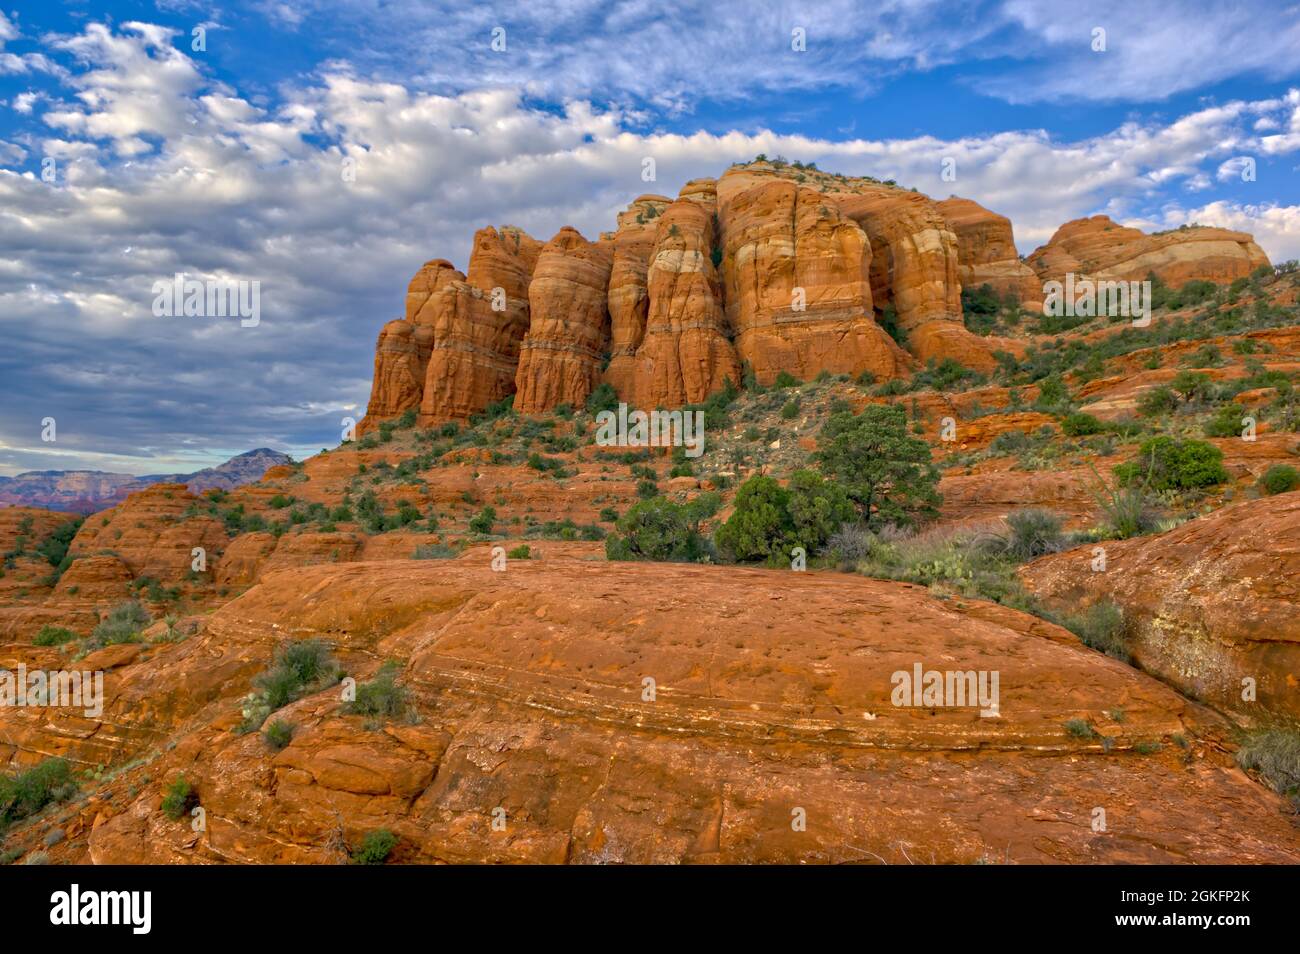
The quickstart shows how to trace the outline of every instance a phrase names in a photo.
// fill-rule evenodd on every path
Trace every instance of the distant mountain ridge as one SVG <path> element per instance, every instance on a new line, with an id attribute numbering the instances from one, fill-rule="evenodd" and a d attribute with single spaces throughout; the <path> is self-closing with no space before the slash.
<path id="1" fill-rule="evenodd" d="M 212 488 L 229 489 L 258 481 L 273 466 L 293 462 L 288 455 L 266 448 L 258 448 L 231 458 L 219 465 L 187 474 L 135 475 L 96 471 L 30 471 L 11 477 L 0 476 L 0 507 L 22 506 L 81 513 L 90 513 L 119 503 L 132 493 L 157 483 L 185 483 L 191 492 L 198 493 Z"/>

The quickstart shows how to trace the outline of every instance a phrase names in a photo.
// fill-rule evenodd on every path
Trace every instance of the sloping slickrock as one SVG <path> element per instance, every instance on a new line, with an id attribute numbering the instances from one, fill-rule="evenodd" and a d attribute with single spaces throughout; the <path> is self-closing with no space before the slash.
<path id="1" fill-rule="evenodd" d="M 336 861 L 367 832 L 383 826 L 399 835 L 398 861 L 605 862 L 1289 862 L 1300 860 L 1300 833 L 1286 820 L 1278 797 L 1245 777 L 1221 748 L 1228 724 L 1147 675 L 1084 648 L 1066 631 L 998 605 L 935 600 L 922 588 L 837 575 L 658 564 L 512 563 L 505 573 L 464 560 L 322 566 L 267 575 L 262 584 L 217 612 L 200 636 L 120 671 L 105 722 L 135 718 L 125 706 L 184 677 L 197 688 L 160 713 L 158 697 L 148 705 L 178 743 L 147 767 L 149 782 L 93 827 L 87 853 L 94 862 Z M 348 670 L 362 680 L 385 659 L 397 659 L 416 714 L 367 728 L 363 717 L 342 714 L 338 687 L 322 690 L 276 713 L 295 729 L 289 746 L 276 755 L 257 734 L 236 735 L 238 699 L 278 638 L 330 639 Z M 974 707 L 894 707 L 892 673 L 926 667 L 1000 673 L 999 718 L 981 718 Z M 206 833 L 169 821 L 157 810 L 162 787 L 180 771 L 194 784 L 206 811 Z M 1172 745 L 1144 755 L 1135 746 L 1176 734 L 1192 739 L 1189 754 Z M 1076 739 L 1063 724 L 1088 719 L 1110 742 Z M 1107 832 L 1091 831 L 1092 811 L 1106 808 Z M 145 784 L 129 771 L 120 784 Z M 0 726 L 20 719 L 0 711 Z"/>
<path id="2" fill-rule="evenodd" d="M 1158 535 L 1104 543 L 1106 570 L 1094 573 L 1092 546 L 1042 558 L 1022 569 L 1025 584 L 1051 603 L 1073 611 L 1102 599 L 1113 599 L 1124 612 L 1126 641 L 1135 663 L 1185 692 L 1226 711 L 1257 718 L 1266 713 L 1300 716 L 1300 493 L 1293 492 L 1230 506 Z M 1255 680 L 1258 701 L 1243 700 L 1243 678 Z"/>
<path id="3" fill-rule="evenodd" d="M 784 370 L 801 379 L 812 379 L 822 372 L 857 374 L 867 369 L 880 378 L 897 377 L 908 365 L 907 357 L 873 319 L 872 248 L 861 228 L 843 214 L 829 197 L 791 181 L 738 168 L 729 171 L 718 182 L 718 213 L 722 228 L 722 266 L 726 315 L 735 334 L 738 357 L 749 363 L 760 384 L 769 384 Z"/>
<path id="4" fill-rule="evenodd" d="M 515 408 L 523 413 L 533 414 L 547 411 L 562 403 L 580 407 L 599 380 L 609 341 L 609 318 L 606 295 L 612 266 L 610 242 L 590 243 L 573 228 L 565 227 L 541 251 L 529 290 L 530 327 L 520 347 Z"/>
<path id="5" fill-rule="evenodd" d="M 1030 254 L 1028 262 L 1042 279 L 1063 281 L 1067 272 L 1100 280 L 1142 281 L 1153 272 L 1172 287 L 1178 287 L 1190 280 L 1198 279 L 1224 283 L 1249 275 L 1257 266 L 1270 264 L 1267 256 L 1247 233 L 1208 227 L 1187 227 L 1150 235 L 1133 228 L 1118 225 L 1104 214 L 1070 221 L 1061 226 L 1047 243 Z"/>

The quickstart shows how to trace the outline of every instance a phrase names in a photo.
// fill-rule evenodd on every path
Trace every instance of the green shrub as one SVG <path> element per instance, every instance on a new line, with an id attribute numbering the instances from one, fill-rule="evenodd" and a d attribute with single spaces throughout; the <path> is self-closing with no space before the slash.
<path id="1" fill-rule="evenodd" d="M 780 415 L 783 420 L 791 420 L 798 416 L 800 408 L 800 404 L 798 400 L 792 399 L 785 404 L 781 410 Z"/>
<path id="2" fill-rule="evenodd" d="M 1170 413 L 1178 407 L 1178 397 L 1171 388 L 1164 386 L 1158 386 L 1142 392 L 1137 399 L 1136 408 L 1139 414 L 1148 417 L 1157 417 Z"/>
<path id="3" fill-rule="evenodd" d="M 656 497 L 659 493 L 658 485 L 654 479 L 644 479 L 637 482 L 636 493 L 641 500 L 648 500 Z"/>
<path id="4" fill-rule="evenodd" d="M 95 626 L 90 636 L 83 645 L 84 650 L 91 651 L 110 645 L 139 641 L 141 631 L 152 622 L 152 618 L 138 600 L 127 600 L 112 607 L 107 617 Z"/>
<path id="5" fill-rule="evenodd" d="M 293 726 L 281 720 L 274 720 L 267 725 L 263 732 L 263 737 L 267 745 L 275 751 L 281 751 L 290 743 L 293 733 Z"/>
<path id="6" fill-rule="evenodd" d="M 1050 511 L 1039 508 L 1027 508 L 1010 513 L 1006 518 L 1007 531 L 992 538 L 995 552 L 1018 563 L 1061 550 L 1066 545 L 1060 517 Z"/>
<path id="7" fill-rule="evenodd" d="M 793 525 L 793 542 L 803 547 L 808 554 L 822 551 L 831 537 L 843 525 L 856 520 L 856 509 L 842 487 L 811 470 L 801 469 L 791 475 L 787 489 L 789 510 Z"/>
<path id="8" fill-rule="evenodd" d="M 1022 431 L 1013 429 L 1000 433 L 990 442 L 988 451 L 995 456 L 1016 454 L 1028 448 L 1032 442 L 1028 434 Z"/>
<path id="9" fill-rule="evenodd" d="M 1218 408 L 1213 415 L 1205 423 L 1203 429 L 1205 434 L 1210 437 L 1225 438 L 1239 436 L 1244 428 L 1243 418 L 1249 413 L 1243 408 L 1235 404 L 1227 404 Z"/>
<path id="10" fill-rule="evenodd" d="M 198 803 L 198 797 L 186 779 L 184 775 L 179 775 L 168 787 L 161 805 L 162 812 L 172 821 L 176 821 L 189 814 Z"/>
<path id="11" fill-rule="evenodd" d="M 1070 437 L 1091 435 L 1101 433 L 1105 430 L 1105 424 L 1095 416 L 1082 412 L 1073 412 L 1065 417 L 1061 423 L 1062 433 Z"/>
<path id="12" fill-rule="evenodd" d="M 679 504 L 662 496 L 639 501 L 616 521 L 616 533 L 606 538 L 606 553 L 609 560 L 640 560 L 694 562 L 708 556 L 708 547 L 699 530 L 700 522 L 715 513 L 720 501 L 716 493 L 701 495 L 691 502 Z"/>
<path id="13" fill-rule="evenodd" d="M 365 834 L 361 844 L 355 847 L 350 854 L 352 863 L 362 865 L 381 865 L 385 862 L 397 844 L 398 839 L 392 832 L 386 829 L 378 829 Z"/>
<path id="14" fill-rule="evenodd" d="M 590 394 L 586 396 L 586 411 L 593 417 L 604 411 L 617 411 L 619 407 L 619 394 L 608 381 L 603 381 L 592 389 Z"/>
<path id="15" fill-rule="evenodd" d="M 1270 787 L 1288 799 L 1295 810 L 1300 812 L 1300 731 L 1293 727 L 1263 727 L 1245 733 L 1236 756 L 1237 762 L 1243 769 L 1259 773 Z"/>
<path id="16" fill-rule="evenodd" d="M 244 701 L 241 730 L 247 732 L 259 729 L 270 713 L 300 698 L 308 692 L 337 681 L 339 676 L 338 666 L 331 654 L 329 645 L 321 640 L 313 638 L 304 640 L 283 643 L 275 650 L 270 668 L 253 680 L 254 691 Z"/>
<path id="17" fill-rule="evenodd" d="M 75 794 L 76 788 L 69 763 L 59 757 L 43 761 L 29 769 L 11 774 L 0 775 L 0 831 L 11 823 L 36 814 L 48 805 L 66 800 Z"/>
<path id="18" fill-rule="evenodd" d="M 1119 606 L 1109 600 L 1101 600 L 1086 608 L 1082 612 L 1064 617 L 1062 621 L 1063 625 L 1080 638 L 1085 645 L 1125 662 L 1131 660 L 1125 638 L 1123 613 Z"/>
<path id="19" fill-rule="evenodd" d="M 1288 465 L 1274 465 L 1263 474 L 1259 481 L 1259 486 L 1264 494 L 1273 495 L 1293 491 L 1300 487 L 1300 472 Z"/>
<path id="20" fill-rule="evenodd" d="M 790 494 L 773 478 L 765 476 L 755 476 L 748 479 L 737 491 L 732 515 L 716 532 L 715 539 L 719 548 L 735 559 L 741 561 L 762 560 L 785 555 L 793 537 L 794 526 L 789 509 Z"/>
<path id="21" fill-rule="evenodd" d="M 33 639 L 33 646 L 50 646 L 61 645 L 77 638 L 76 634 L 68 629 L 47 624 L 42 627 Z"/>
<path id="22" fill-rule="evenodd" d="M 1086 720 L 1077 718 L 1066 721 L 1063 725 L 1067 732 L 1072 736 L 1083 739 L 1091 739 L 1096 736 L 1096 732 Z"/>
<path id="23" fill-rule="evenodd" d="M 528 544 L 523 544 L 508 551 L 507 556 L 510 559 L 528 560 L 531 559 L 531 552 Z"/>
<path id="24" fill-rule="evenodd" d="M 815 456 L 823 473 L 840 485 L 859 510 L 863 521 L 870 528 L 886 523 L 907 524 L 915 518 L 936 514 L 941 498 L 937 491 L 939 474 L 932 462 L 929 444 L 907 434 L 907 421 L 904 409 L 896 405 L 867 405 L 858 415 L 844 411 L 832 414 L 820 432 Z"/>
<path id="25" fill-rule="evenodd" d="M 397 683 L 398 665 L 387 661 L 371 680 L 357 685 L 355 700 L 345 703 L 346 713 L 376 717 L 394 717 L 404 713 L 410 693 Z"/>
<path id="26" fill-rule="evenodd" d="M 1212 396 L 1214 389 L 1214 382 L 1207 374 L 1186 370 L 1178 373 L 1170 383 L 1169 387 L 1184 401 L 1206 401 Z"/>
<path id="27" fill-rule="evenodd" d="M 1121 484 L 1130 485 L 1143 478 L 1155 492 L 1180 491 L 1217 485 L 1228 480 L 1229 476 L 1222 463 L 1223 454 L 1217 447 L 1200 440 L 1179 440 L 1166 435 L 1161 435 L 1146 441 L 1141 445 L 1136 459 L 1116 466 L 1113 471 Z"/>
<path id="28" fill-rule="evenodd" d="M 469 521 L 468 527 L 471 532 L 483 535 L 488 535 L 492 534 L 496 519 L 496 509 L 490 505 L 485 507 Z"/>
<path id="29" fill-rule="evenodd" d="M 799 386 L 801 382 L 789 372 L 782 370 L 778 374 L 773 383 L 773 387 L 779 389 L 785 389 Z"/>

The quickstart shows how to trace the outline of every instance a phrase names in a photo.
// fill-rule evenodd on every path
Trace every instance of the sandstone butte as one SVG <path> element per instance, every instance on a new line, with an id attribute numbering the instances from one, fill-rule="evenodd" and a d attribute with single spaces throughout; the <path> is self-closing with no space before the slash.
<path id="1" fill-rule="evenodd" d="M 865 178 L 846 178 L 757 162 L 733 166 L 721 178 L 688 181 L 677 197 L 641 195 L 618 216 L 617 229 L 590 241 L 568 226 L 544 243 L 512 227 L 482 229 L 475 237 L 467 277 L 440 258 L 425 263 L 409 283 L 405 317 L 386 323 L 377 340 L 372 392 L 362 432 L 415 407 L 422 425 L 461 420 L 508 396 L 522 413 L 541 413 L 562 404 L 580 405 L 596 385 L 607 381 L 632 407 L 677 407 L 702 400 L 749 369 L 760 384 L 769 384 L 783 371 L 807 381 L 822 373 L 872 374 L 882 380 L 906 376 L 931 359 L 951 358 L 985 373 L 995 367 L 994 350 L 1023 351 L 1020 341 L 973 336 L 962 324 L 961 289 L 985 285 L 1033 310 L 1041 306 L 1043 282 L 1070 272 L 1099 279 L 1141 279 L 1153 272 L 1174 286 L 1194 277 L 1230 282 L 1268 261 L 1247 234 L 1195 226 L 1150 236 L 1099 216 L 1067 223 L 1024 263 L 1017 254 L 1010 221 L 965 198 L 935 201 L 920 193 Z M 901 348 L 884 327 L 897 327 Z"/>

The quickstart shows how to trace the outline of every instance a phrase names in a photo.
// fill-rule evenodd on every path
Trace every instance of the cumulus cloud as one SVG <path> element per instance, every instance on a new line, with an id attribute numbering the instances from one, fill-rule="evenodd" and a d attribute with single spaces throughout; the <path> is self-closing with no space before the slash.
<path id="1" fill-rule="evenodd" d="M 336 62 L 262 100 L 215 79 L 173 44 L 171 30 L 130 22 L 114 30 L 96 23 L 54 45 L 76 64 L 66 80 L 71 97 L 33 103 L 26 144 L 33 157 L 55 158 L 53 182 L 19 166 L 0 170 L 0 372 L 20 401 L 0 405 L 0 471 L 133 459 L 137 473 L 184 469 L 156 462 L 182 448 L 217 457 L 258 445 L 307 449 L 337 442 L 341 416 L 359 416 L 367 400 L 374 337 L 382 324 L 401 312 L 406 281 L 426 258 L 449 257 L 464 269 L 474 229 L 486 224 L 514 223 L 545 240 L 567 223 L 592 236 L 612 226 L 616 213 L 642 191 L 676 192 L 680 184 L 761 152 L 817 161 L 822 168 L 894 179 L 940 198 L 956 191 L 1011 217 L 1023 252 L 1046 240 L 1062 221 L 1099 211 L 1133 219 L 1164 207 L 1171 186 L 1195 186 L 1238 156 L 1264 151 L 1260 118 L 1293 125 L 1296 97 L 1210 106 L 1166 123 L 1130 121 L 1102 135 L 1066 142 L 1037 129 L 958 139 L 829 140 L 764 132 L 647 133 L 638 111 L 576 99 L 538 106 L 518 84 L 442 93 Z M 177 274 L 261 282 L 262 321 L 250 329 L 233 320 L 153 317 L 153 284 Z M 1295 208 L 1211 204 L 1185 214 L 1253 231 L 1273 258 L 1300 256 Z M 44 415 L 58 419 L 58 457 L 38 439 Z M 658 182 L 641 181 L 642 158 L 656 159 Z M 956 183 L 939 178 L 948 157 L 956 161 Z"/>

